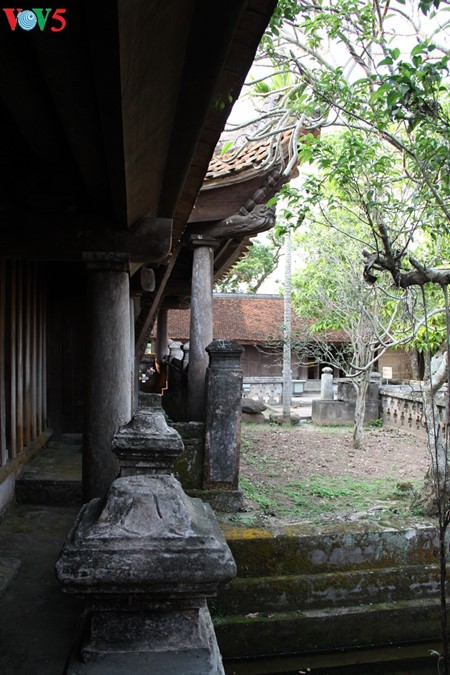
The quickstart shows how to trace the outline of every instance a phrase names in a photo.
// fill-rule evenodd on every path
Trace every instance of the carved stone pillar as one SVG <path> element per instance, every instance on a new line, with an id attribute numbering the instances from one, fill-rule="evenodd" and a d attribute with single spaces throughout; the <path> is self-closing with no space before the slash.
<path id="1" fill-rule="evenodd" d="M 240 449 L 241 407 L 243 375 L 240 364 L 243 347 L 233 340 L 215 340 L 206 348 L 210 359 L 206 380 L 207 389 L 206 402 L 205 454 L 203 487 L 206 492 L 205 499 L 217 509 L 225 511 L 237 511 L 243 505 L 243 496 L 238 484 Z"/>
<path id="2" fill-rule="evenodd" d="M 85 501 L 104 495 L 119 472 L 117 461 L 111 451 L 112 438 L 119 427 L 131 418 L 132 361 L 131 356 L 129 278 L 129 255 L 103 253 L 86 253 L 83 257 L 87 263 L 88 275 L 87 293 L 88 311 L 88 324 L 85 415 L 83 446 L 83 491 Z"/>
<path id="3" fill-rule="evenodd" d="M 68 675 L 105 675 L 132 673 L 136 675 L 225 675 L 206 599 L 216 594 L 219 584 L 229 581 L 236 575 L 236 566 L 210 506 L 197 499 L 188 498 L 170 471 L 173 460 L 184 448 L 179 433 L 167 427 L 158 394 L 140 394 L 138 413 L 114 436 L 113 447 L 120 460 L 121 476 L 113 482 L 106 499 L 95 499 L 83 507 L 56 565 L 57 573 L 65 591 L 82 595 L 86 605 L 82 630 L 65 670 Z"/>
<path id="4" fill-rule="evenodd" d="M 191 296 L 190 332 L 190 355 L 188 375 L 188 409 L 189 419 L 193 421 L 203 421 L 205 417 L 205 377 L 208 364 L 208 356 L 206 352 L 206 348 L 213 338 L 213 297 L 212 293 L 213 277 L 214 251 L 217 242 L 202 235 L 194 235 L 191 242 L 194 249 L 193 260 Z"/>
<path id="5" fill-rule="evenodd" d="M 322 370 L 321 379 L 321 383 L 320 400 L 334 400 L 333 381 L 333 371 L 331 367 L 325 367 Z"/>

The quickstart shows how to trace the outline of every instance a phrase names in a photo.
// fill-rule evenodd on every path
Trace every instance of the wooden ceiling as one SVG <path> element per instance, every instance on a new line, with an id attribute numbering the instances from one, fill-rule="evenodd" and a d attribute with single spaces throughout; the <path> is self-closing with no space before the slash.
<path id="1" fill-rule="evenodd" d="M 118 0 L 107 3 L 78 0 L 64 4 L 67 24 L 63 31 L 37 30 L 10 29 L 5 13 L 0 11 L 0 121 L 2 133 L 0 160 L 0 216 L 1 254 L 5 257 L 31 257 L 45 259 L 80 259 L 80 249 L 94 242 L 94 250 L 102 246 L 128 248 L 134 262 L 147 262 L 152 259 L 148 248 L 132 241 L 144 217 L 153 235 L 172 218 L 174 246 L 182 235 L 214 149 L 232 105 L 238 94 L 276 0 Z"/>
<path id="2" fill-rule="evenodd" d="M 129 253 L 133 272 L 141 265 L 152 265 L 156 272 L 157 289 L 143 299 L 143 308 L 137 323 L 137 338 L 141 345 L 163 301 L 179 306 L 190 293 L 190 253 L 186 245 L 187 224 L 216 145 L 256 53 L 257 48 L 277 0 L 114 0 L 104 3 L 87 0 L 64 1 L 66 27 L 54 33 L 51 18 L 44 29 L 22 30 L 19 25 L 11 31 L 5 11 L 0 10 L 0 122 L 2 133 L 0 159 L 0 257 L 81 263 L 84 251 Z M 236 242 L 218 252 L 221 271 L 237 256 Z"/>

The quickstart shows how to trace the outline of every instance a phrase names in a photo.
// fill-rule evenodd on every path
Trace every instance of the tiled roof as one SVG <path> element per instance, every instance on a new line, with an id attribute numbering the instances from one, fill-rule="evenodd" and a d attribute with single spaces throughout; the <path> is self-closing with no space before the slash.
<path id="1" fill-rule="evenodd" d="M 247 180 L 255 173 L 262 174 L 272 170 L 275 166 L 279 168 L 285 165 L 288 155 L 289 142 L 291 131 L 282 133 L 281 139 L 274 136 L 239 147 L 233 147 L 225 153 L 217 152 L 211 159 L 203 185 L 201 190 L 208 190 L 220 184 L 237 182 Z M 273 153 L 277 146 L 276 157 L 273 161 L 268 161 L 269 153 Z M 293 174 L 297 173 L 295 168 Z"/>
<path id="2" fill-rule="evenodd" d="M 213 301 L 213 312 L 214 316 L 213 337 L 223 339 L 232 339 L 245 344 L 259 344 L 280 339 L 284 317 L 284 302 L 281 296 L 253 295 L 230 295 L 215 295 Z M 190 310 L 170 310 L 168 314 L 168 338 L 185 342 L 189 339 L 189 326 Z M 302 327 L 305 327 L 305 320 L 293 315 L 293 330 L 301 333 Z M 343 342 L 346 336 L 337 331 L 329 335 L 330 341 Z"/>
<path id="3" fill-rule="evenodd" d="M 210 161 L 202 189 L 212 188 L 218 180 L 247 177 L 246 173 L 252 173 L 257 169 L 261 171 L 268 170 L 275 165 L 279 167 L 284 165 L 289 155 L 289 144 L 293 130 L 282 132 L 281 137 L 273 135 L 261 140 L 252 142 L 241 146 L 233 146 L 226 153 L 216 152 Z M 268 161 L 269 153 L 273 154 L 275 146 L 277 149 L 275 162 L 270 162 L 271 167 L 263 165 Z M 309 129 L 305 128 L 303 134 L 313 133 L 314 137 L 320 134 L 319 129 Z"/>

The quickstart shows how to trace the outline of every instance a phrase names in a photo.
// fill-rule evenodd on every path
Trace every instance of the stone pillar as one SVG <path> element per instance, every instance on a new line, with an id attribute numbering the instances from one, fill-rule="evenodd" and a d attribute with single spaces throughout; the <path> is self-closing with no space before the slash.
<path id="1" fill-rule="evenodd" d="M 193 259 L 191 297 L 190 332 L 190 357 L 188 375 L 188 409 L 190 421 L 203 421 L 205 417 L 205 376 L 208 363 L 208 356 L 206 352 L 206 348 L 213 338 L 213 297 L 212 293 L 213 277 L 214 249 L 217 242 L 205 238 L 201 235 L 193 235 L 192 241 L 193 249 Z"/>
<path id="2" fill-rule="evenodd" d="M 333 371 L 331 367 L 325 367 L 322 369 L 321 382 L 321 391 L 320 396 L 321 400 L 334 400 L 333 383 Z"/>
<path id="3" fill-rule="evenodd" d="M 65 591 L 81 595 L 85 601 L 84 622 L 65 671 L 67 675 L 107 675 L 118 674 L 149 675 L 225 675 L 206 599 L 216 594 L 219 585 L 232 579 L 237 572 L 233 557 L 209 505 L 186 496 L 179 483 L 170 472 L 171 462 L 184 448 L 179 433 L 167 427 L 158 395 L 140 394 L 137 415 L 114 436 L 113 447 L 120 459 L 121 477 L 114 481 L 105 499 L 95 499 L 83 507 L 55 567 Z"/>
<path id="4" fill-rule="evenodd" d="M 244 349 L 236 342 L 231 340 L 214 340 L 206 349 L 209 355 L 210 361 L 206 378 L 206 415 L 204 477 L 203 487 L 207 492 L 204 498 L 218 510 L 229 511 L 239 510 L 243 503 L 243 497 L 238 485 L 240 448 L 241 405 L 243 376 L 240 364 L 241 355 Z"/>
<path id="5" fill-rule="evenodd" d="M 119 472 L 117 461 L 111 451 L 112 438 L 119 427 L 131 418 L 132 385 L 130 343 L 129 255 L 93 253 L 84 255 L 88 271 L 87 297 L 88 309 L 85 420 L 83 443 L 83 492 L 85 501 L 104 495 Z"/>

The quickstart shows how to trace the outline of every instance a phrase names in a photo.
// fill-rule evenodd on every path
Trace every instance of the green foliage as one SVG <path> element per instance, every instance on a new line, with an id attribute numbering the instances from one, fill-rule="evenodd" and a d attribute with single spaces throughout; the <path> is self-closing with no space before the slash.
<path id="1" fill-rule="evenodd" d="M 276 269 L 281 250 L 283 243 L 282 237 L 275 232 L 272 232 L 263 239 L 255 239 L 245 255 L 232 267 L 227 276 L 217 282 L 215 286 L 215 292 L 232 293 L 255 293 L 267 277 Z"/>
<path id="2" fill-rule="evenodd" d="M 445 50 L 446 16 L 440 16 L 441 32 L 431 23 L 426 36 L 426 29 L 419 25 L 412 0 L 396 1 L 378 0 L 375 5 L 364 0 L 323 0 L 319 3 L 300 0 L 296 2 L 280 2 L 262 48 L 262 55 L 271 59 L 281 86 L 291 81 L 295 97 L 284 96 L 275 106 L 283 116 L 289 109 L 292 118 L 318 120 L 321 127 L 331 124 L 347 128 L 349 137 L 343 146 L 340 158 L 327 156 L 326 146 L 311 133 L 299 138 L 299 161 L 304 164 L 313 163 L 324 169 L 340 170 L 339 183 L 347 182 L 347 188 L 353 179 L 352 169 L 363 162 L 378 163 L 369 181 L 386 177 L 386 171 L 379 173 L 380 164 L 400 162 L 402 179 L 410 183 L 410 208 L 418 209 L 425 222 L 420 226 L 434 232 L 447 232 L 450 216 L 450 125 L 448 111 L 448 68 L 449 52 Z M 406 41 L 396 36 L 396 25 L 404 21 L 409 13 L 412 17 L 407 29 L 417 30 L 416 43 L 409 41 L 409 55 L 405 50 Z M 424 0 L 418 3 L 423 14 L 438 12 L 445 3 Z M 385 187 L 379 181 L 375 186 L 378 201 Z M 392 212 L 395 212 L 395 203 L 390 190 Z M 378 206 L 367 200 L 367 208 Z M 259 82 L 258 87 L 263 91 L 265 83 Z"/>
<path id="3" fill-rule="evenodd" d="M 280 233 L 284 227 L 300 227 L 296 245 L 304 251 L 305 264 L 294 276 L 294 300 L 298 313 L 312 321 L 313 332 L 343 329 L 351 340 L 354 359 L 358 332 L 373 344 L 378 334 L 381 343 L 401 341 L 404 345 L 414 332 L 414 347 L 437 349 L 443 336 L 443 316 L 433 313 L 443 307 L 442 290 L 425 288 L 426 303 L 432 315 L 428 323 L 430 334 L 425 337 L 423 300 L 417 290 L 399 291 L 401 273 L 413 270 L 410 253 L 424 269 L 428 265 L 447 265 L 450 258 L 442 241 L 450 228 L 450 129 L 448 75 L 449 52 L 445 40 L 449 24 L 444 13 L 446 2 L 418 2 L 421 14 L 431 16 L 422 26 L 416 2 L 381 0 L 322 0 L 318 3 L 300 0 L 280 3 L 263 47 L 263 56 L 270 59 L 277 74 L 266 83 L 257 82 L 260 93 L 285 90 L 274 102 L 279 118 L 305 125 L 305 120 L 311 120 L 311 132 L 298 136 L 298 157 L 305 176 L 301 190 L 288 186 L 283 192 Z M 367 258 L 390 256 L 390 276 L 369 273 L 367 277 L 380 291 L 363 283 L 363 249 Z M 397 23 L 404 22 L 415 40 L 401 40 Z M 371 337 L 360 321 L 363 314 L 373 317 Z M 319 137 L 312 132 L 316 123 L 323 129 Z M 295 95 L 288 96 L 289 82 Z"/>

